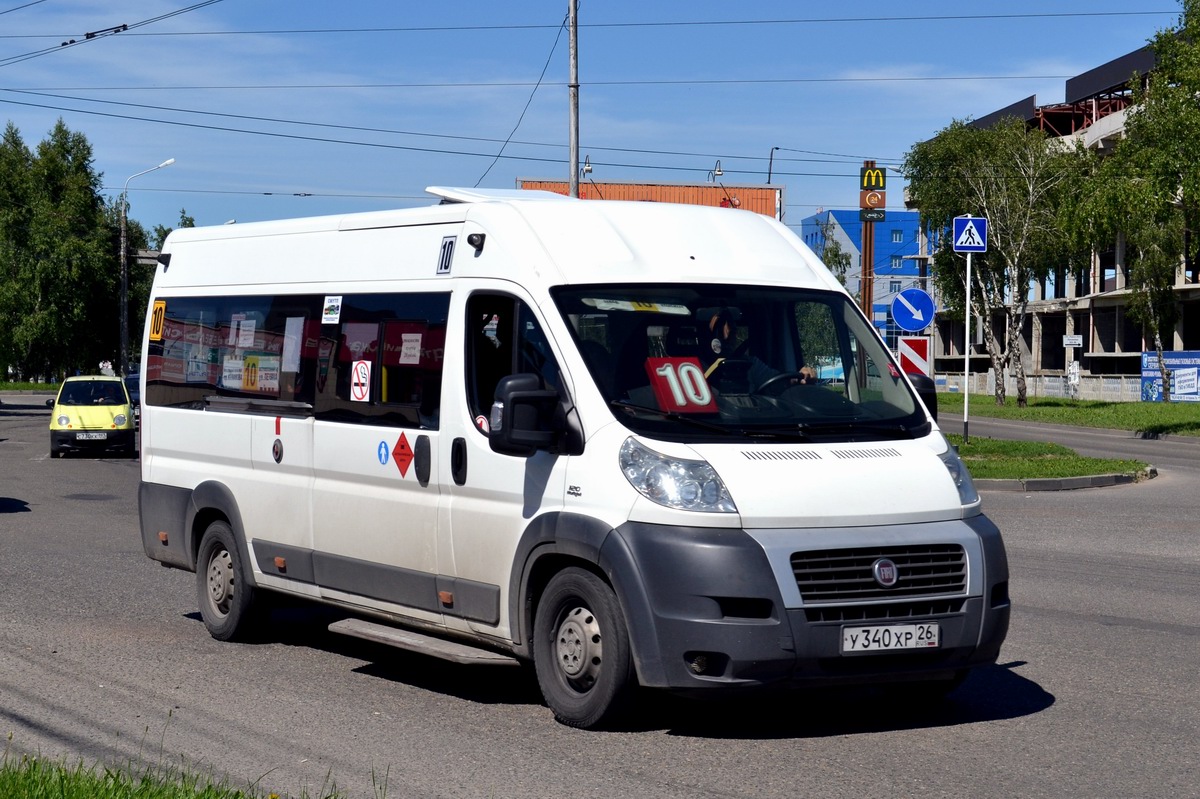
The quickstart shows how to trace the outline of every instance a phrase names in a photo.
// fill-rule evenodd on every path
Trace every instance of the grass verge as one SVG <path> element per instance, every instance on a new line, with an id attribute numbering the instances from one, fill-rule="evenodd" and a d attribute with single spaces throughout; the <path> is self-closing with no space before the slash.
<path id="1" fill-rule="evenodd" d="M 1014 479 L 1061 478 L 1108 474 L 1135 474 L 1147 468 L 1148 464 L 1135 460 L 1090 458 L 1080 456 L 1067 447 L 1050 443 L 1003 440 L 972 436 L 968 444 L 963 444 L 961 435 L 951 434 L 946 436 L 956 448 L 974 479 Z"/>
<path id="2" fill-rule="evenodd" d="M 0 759 L 0 797 L 8 799 L 278 799 L 291 796 L 261 789 L 252 784 L 241 790 L 207 775 L 181 768 L 170 768 L 160 765 L 138 766 L 132 763 L 123 768 L 96 765 L 88 768 L 81 762 L 74 765 L 28 754 L 18 756 L 11 751 L 12 737 L 10 732 L 8 745 Z M 295 799 L 338 799 L 343 795 L 333 788 L 313 794 L 303 790 Z M 376 795 L 381 797 L 386 794 L 377 787 Z"/>
<path id="3" fill-rule="evenodd" d="M 1072 400 L 1052 398 L 1030 398 L 1026 408 L 1019 408 L 1014 397 L 1008 396 L 1004 406 L 997 406 L 993 396 L 971 394 L 969 416 L 975 416 L 1086 427 L 1126 430 L 1153 437 L 1169 434 L 1178 435 L 1200 436 L 1200 404 L 1186 403 L 1108 402 L 1095 400 Z M 938 416 L 961 416 L 963 411 L 962 395 L 957 393 L 938 393 Z"/>

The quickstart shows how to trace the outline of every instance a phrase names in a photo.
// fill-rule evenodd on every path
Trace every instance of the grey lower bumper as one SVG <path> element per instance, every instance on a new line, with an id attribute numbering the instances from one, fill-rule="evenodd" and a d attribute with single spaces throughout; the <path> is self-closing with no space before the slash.
<path id="1" fill-rule="evenodd" d="M 970 573 L 969 589 L 956 596 L 919 597 L 861 603 L 805 605 L 777 561 L 788 556 L 763 545 L 752 531 L 681 528 L 636 524 L 623 525 L 604 545 L 603 559 L 626 608 L 640 680 L 646 685 L 680 690 L 793 683 L 826 684 L 938 678 L 964 669 L 995 662 L 1007 631 L 1010 611 L 1007 561 L 999 532 L 985 516 L 969 520 L 905 526 L 901 532 L 914 541 L 967 541 Z M 840 652 L 843 626 L 937 622 L 941 639 L 937 649 L 848 654 Z M 837 539 L 850 549 L 874 535 L 891 540 L 898 534 L 895 528 L 826 530 L 824 535 L 806 531 L 773 536 L 777 541 L 790 540 L 796 550 L 814 539 Z"/>

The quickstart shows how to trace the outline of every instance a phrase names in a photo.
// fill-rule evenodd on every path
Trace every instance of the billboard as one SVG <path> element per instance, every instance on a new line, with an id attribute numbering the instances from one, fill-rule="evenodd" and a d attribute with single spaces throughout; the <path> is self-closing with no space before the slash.
<path id="1" fill-rule="evenodd" d="M 1172 402 L 1200 402 L 1200 351 L 1163 352 L 1164 363 L 1171 374 L 1171 394 L 1170 398 Z M 1141 360 L 1142 379 L 1141 384 L 1141 400 L 1148 402 L 1161 402 L 1163 398 L 1163 388 L 1157 353 L 1152 351 L 1142 353 Z"/>

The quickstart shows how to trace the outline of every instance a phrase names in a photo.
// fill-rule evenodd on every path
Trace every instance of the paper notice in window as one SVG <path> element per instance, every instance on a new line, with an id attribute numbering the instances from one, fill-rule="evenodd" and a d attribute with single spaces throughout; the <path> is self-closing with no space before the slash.
<path id="1" fill-rule="evenodd" d="M 398 363 L 404 365 L 416 365 L 420 363 L 422 337 L 422 333 L 403 333 L 402 338 L 401 350 L 399 356 Z"/>

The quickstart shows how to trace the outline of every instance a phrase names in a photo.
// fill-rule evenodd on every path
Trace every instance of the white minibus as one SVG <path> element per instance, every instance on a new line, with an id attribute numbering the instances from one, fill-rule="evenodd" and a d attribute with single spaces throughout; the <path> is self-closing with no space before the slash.
<path id="1" fill-rule="evenodd" d="M 463 663 L 532 662 L 546 703 L 564 724 L 588 728 L 616 719 L 636 687 L 692 692 L 892 682 L 935 695 L 956 687 L 970 668 L 995 663 L 1010 620 L 1007 563 L 1001 534 L 984 514 L 970 477 L 918 393 L 845 289 L 793 233 L 772 218 L 747 211 L 668 204 L 578 200 L 541 192 L 430 188 L 439 203 L 417 209 L 174 230 L 159 255 L 142 346 L 140 527 L 145 553 L 163 564 L 195 572 L 198 604 L 209 634 L 224 641 L 262 634 L 263 594 L 298 596 L 340 609 L 332 629 Z"/>

